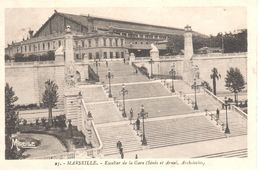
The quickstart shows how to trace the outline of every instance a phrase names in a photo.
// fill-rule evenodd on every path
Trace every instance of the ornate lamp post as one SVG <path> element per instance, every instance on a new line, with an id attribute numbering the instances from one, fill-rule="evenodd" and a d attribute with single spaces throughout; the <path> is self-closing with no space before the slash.
<path id="1" fill-rule="evenodd" d="M 194 82 L 193 86 L 194 86 L 195 97 L 195 101 L 194 110 L 198 110 L 197 99 L 196 95 L 196 91 L 197 87 L 196 78 L 194 78 Z"/>
<path id="2" fill-rule="evenodd" d="M 111 72 L 109 68 L 107 75 L 105 76 L 108 78 L 109 82 L 109 97 L 111 98 L 112 97 L 111 90 L 111 78 L 113 78 L 114 77 Z"/>
<path id="3" fill-rule="evenodd" d="M 176 72 L 175 69 L 175 63 L 173 63 L 173 66 L 172 64 L 171 69 L 169 73 L 170 73 L 172 80 L 172 85 L 171 92 L 174 93 L 175 92 L 174 85 L 174 81 L 173 81 L 175 77 Z"/>
<path id="4" fill-rule="evenodd" d="M 154 77 L 153 76 L 153 71 L 152 64 L 154 63 L 153 59 L 150 59 L 149 62 L 151 66 L 151 74 L 150 78 Z"/>
<path id="5" fill-rule="evenodd" d="M 228 102 L 227 97 L 225 97 L 225 104 L 224 104 L 226 111 L 226 125 L 225 134 L 230 134 L 230 131 L 228 125 L 228 121 L 227 108 L 230 104 Z"/>
<path id="6" fill-rule="evenodd" d="M 145 136 L 145 132 L 144 119 L 148 117 L 148 113 L 146 111 L 145 113 L 144 106 L 145 105 L 141 105 L 141 112 L 137 115 L 140 116 L 142 118 L 143 126 L 142 141 L 142 145 L 147 145 L 147 141 Z"/>
<path id="7" fill-rule="evenodd" d="M 123 100 L 123 106 L 122 115 L 124 118 L 128 116 L 126 116 L 125 105 L 125 94 L 128 94 L 128 90 L 125 89 L 125 85 L 123 83 L 122 88 L 123 89 L 119 92 L 122 94 Z"/>

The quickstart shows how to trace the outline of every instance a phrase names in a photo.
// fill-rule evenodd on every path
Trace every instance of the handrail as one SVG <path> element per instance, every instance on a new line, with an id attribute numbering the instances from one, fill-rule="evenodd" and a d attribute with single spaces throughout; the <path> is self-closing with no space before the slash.
<path id="1" fill-rule="evenodd" d="M 204 87 L 203 87 L 205 92 L 210 96 L 212 97 L 216 100 L 221 104 L 224 105 L 222 104 L 226 104 L 224 102 L 211 92 L 207 89 Z"/>
<path id="2" fill-rule="evenodd" d="M 96 72 L 95 74 L 95 72 L 89 64 L 88 67 L 89 78 L 92 78 L 93 80 L 98 82 L 99 80 L 99 76 L 98 76 Z"/>
<path id="3" fill-rule="evenodd" d="M 237 112 L 243 117 L 247 119 L 247 114 L 244 112 L 238 107 L 234 105 L 233 104 L 231 108 L 233 109 L 231 110 L 235 110 Z"/>

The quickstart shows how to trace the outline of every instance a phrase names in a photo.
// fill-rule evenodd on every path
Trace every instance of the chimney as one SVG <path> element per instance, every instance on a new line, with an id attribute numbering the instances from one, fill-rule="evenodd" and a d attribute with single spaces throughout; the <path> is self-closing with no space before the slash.
<path id="1" fill-rule="evenodd" d="M 33 36 L 33 32 L 35 31 L 32 30 L 27 31 L 29 32 L 29 38 L 31 39 Z"/>

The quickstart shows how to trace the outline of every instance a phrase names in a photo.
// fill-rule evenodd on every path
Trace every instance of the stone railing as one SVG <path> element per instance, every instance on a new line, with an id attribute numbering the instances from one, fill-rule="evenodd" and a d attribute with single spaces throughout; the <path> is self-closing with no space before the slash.
<path id="1" fill-rule="evenodd" d="M 92 137 L 93 141 L 91 142 L 93 146 L 97 145 L 98 147 L 87 150 L 84 152 L 87 152 L 87 155 L 93 157 L 100 156 L 102 154 L 103 144 L 101 140 L 97 130 L 96 128 L 93 120 L 92 118 L 93 117 L 89 117 L 87 108 L 86 108 L 85 104 L 84 99 L 81 99 L 81 106 L 82 110 L 81 111 L 82 117 L 81 121 L 82 129 L 81 129 L 83 133 L 86 137 L 88 136 L 88 132 L 86 128 L 86 119 L 87 121 L 90 118 L 91 118 L 90 120 L 91 131 L 95 134 L 92 134 Z"/>
<path id="2" fill-rule="evenodd" d="M 93 139 L 93 143 L 97 143 L 98 147 L 96 147 L 89 149 L 85 148 L 77 149 L 71 152 L 64 152 L 56 154 L 49 155 L 38 157 L 32 158 L 35 159 L 80 159 L 85 158 L 83 159 L 92 158 L 101 157 L 102 155 L 103 144 L 101 140 L 97 130 L 93 121 L 93 119 L 90 119 L 90 121 L 91 131 L 95 134 L 91 134 L 95 136 Z M 88 111 L 85 105 L 85 103 L 83 99 L 80 100 L 81 106 L 81 119 L 79 122 L 78 128 L 80 129 L 87 139 L 88 134 L 86 121 L 88 120 Z M 97 138 L 97 140 L 94 139 Z"/>
<path id="3" fill-rule="evenodd" d="M 135 61 L 146 61 L 150 60 L 150 56 L 145 56 L 147 57 L 135 57 Z"/>
<path id="4" fill-rule="evenodd" d="M 173 55 L 171 56 L 159 56 L 160 59 L 163 60 L 171 59 L 172 61 L 172 59 L 177 60 L 183 60 L 184 59 L 184 55 Z"/>
<path id="5" fill-rule="evenodd" d="M 222 100 L 215 95 L 207 89 L 205 88 L 204 87 L 204 92 L 208 95 L 212 97 L 222 105 L 225 104 Z"/>
<path id="6" fill-rule="evenodd" d="M 216 53 L 200 54 L 194 54 L 193 56 L 194 58 L 192 59 L 195 59 L 201 57 L 201 58 L 206 57 L 204 58 L 211 57 L 232 57 L 232 56 L 236 57 L 238 56 L 245 57 L 247 56 L 247 52 L 243 52 L 239 53 Z"/>
<path id="7" fill-rule="evenodd" d="M 49 60 L 51 61 L 37 61 L 23 62 L 13 62 L 15 61 L 10 62 L 6 62 L 5 65 L 6 66 L 27 66 L 32 65 L 30 66 L 37 65 L 42 65 L 51 64 L 55 64 L 55 61 L 53 60 Z"/>
<path id="8" fill-rule="evenodd" d="M 244 112 L 238 107 L 234 105 L 233 104 L 231 108 L 233 109 L 231 110 L 234 110 L 238 113 L 243 117 L 246 119 L 247 119 L 247 114 Z"/>
<path id="9" fill-rule="evenodd" d="M 205 88 L 204 89 L 205 93 L 212 97 L 221 104 L 222 104 L 222 106 L 225 104 L 221 99 L 216 96 L 211 92 Z M 234 105 L 232 105 L 231 108 L 233 110 L 240 114 L 241 116 L 247 119 L 247 114 L 244 112 L 238 107 Z"/>
<path id="10" fill-rule="evenodd" d="M 99 77 L 95 72 L 90 65 L 88 65 L 88 69 L 89 79 L 94 81 L 99 82 Z"/>

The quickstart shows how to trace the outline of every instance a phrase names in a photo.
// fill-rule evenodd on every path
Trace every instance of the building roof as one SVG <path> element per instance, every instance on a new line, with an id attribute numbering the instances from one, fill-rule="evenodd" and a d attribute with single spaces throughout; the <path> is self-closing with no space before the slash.
<path id="1" fill-rule="evenodd" d="M 70 14 L 66 13 L 58 12 L 55 10 L 54 14 L 44 23 L 34 35 L 34 37 L 38 37 L 37 36 L 42 29 L 43 29 L 50 19 L 52 19 L 55 15 L 59 15 L 65 17 L 65 18 L 77 23 L 87 28 L 89 24 L 89 22 L 96 21 L 114 22 L 114 25 L 111 26 L 115 28 L 116 29 L 129 30 L 134 29 L 132 30 L 136 29 L 136 31 L 141 30 L 139 31 L 156 32 L 160 33 L 172 34 L 173 32 L 177 32 L 177 34 L 181 32 L 182 34 L 184 31 L 184 29 L 177 28 L 171 27 L 154 25 L 150 24 L 139 23 L 130 21 L 125 21 L 114 19 L 99 17 L 87 15 L 80 15 Z M 204 36 L 205 38 L 205 35 L 193 31 L 193 32 L 195 35 Z M 128 24 L 132 27 L 130 28 L 126 25 L 124 24 Z M 134 25 L 137 28 L 132 28 Z M 161 29 L 163 30 L 158 30 Z"/>

